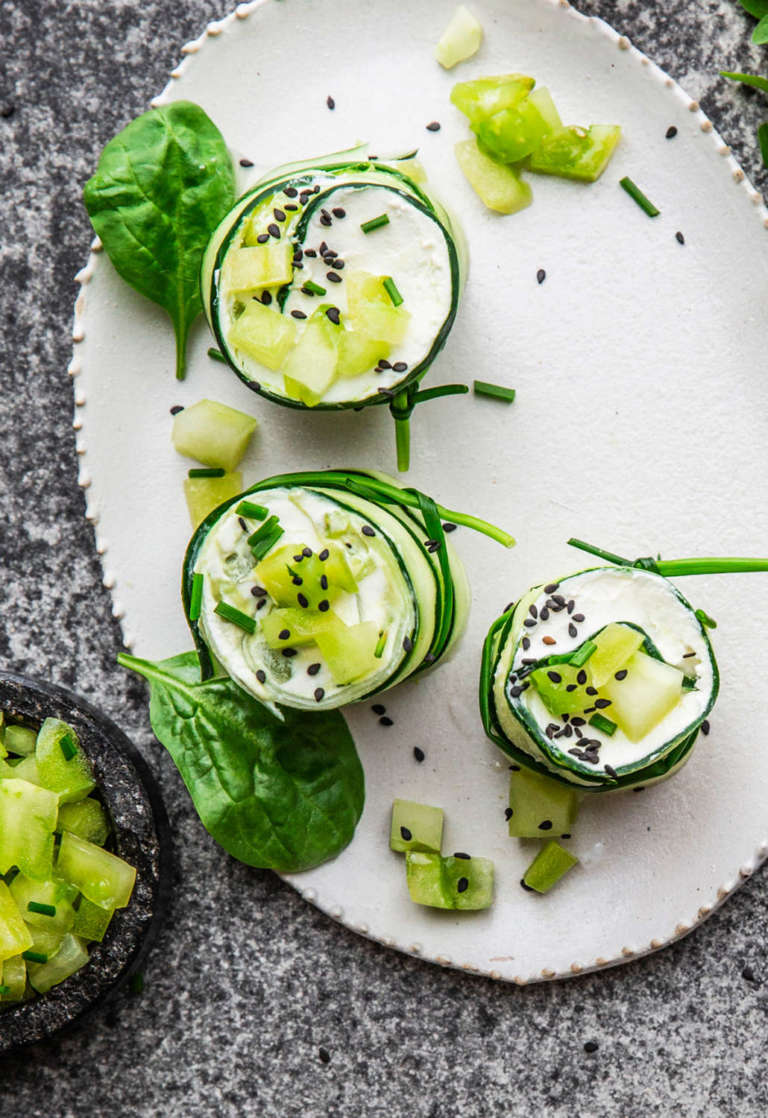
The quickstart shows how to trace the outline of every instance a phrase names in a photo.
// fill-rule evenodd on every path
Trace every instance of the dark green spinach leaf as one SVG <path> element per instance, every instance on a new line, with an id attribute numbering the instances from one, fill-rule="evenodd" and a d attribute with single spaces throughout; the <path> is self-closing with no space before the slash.
<path id="1" fill-rule="evenodd" d="M 150 718 L 154 733 L 174 759 L 205 828 L 229 854 L 247 864 L 288 873 L 308 869 L 338 854 L 351 840 L 364 805 L 364 774 L 350 733 L 339 711 L 304 712 L 281 708 L 277 716 L 225 676 L 201 682 L 198 655 L 186 653 L 158 664 L 121 653 L 119 663 L 145 677 L 151 685 Z"/>
<path id="2" fill-rule="evenodd" d="M 83 196 L 92 224 L 118 274 L 139 292 L 163 307 L 172 319 L 176 337 L 176 376 L 184 377 L 186 344 L 190 325 L 200 311 L 199 274 L 202 257 L 211 234 L 236 200 L 233 163 L 220 132 L 202 109 L 189 101 L 176 101 L 149 111 L 131 122 L 103 148 L 96 173 L 85 184 Z"/>

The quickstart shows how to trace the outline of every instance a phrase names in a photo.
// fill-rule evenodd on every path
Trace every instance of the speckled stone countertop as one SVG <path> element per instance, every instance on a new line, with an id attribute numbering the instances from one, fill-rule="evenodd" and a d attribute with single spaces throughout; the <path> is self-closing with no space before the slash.
<path id="1" fill-rule="evenodd" d="M 75 274 L 85 260 L 90 233 L 79 195 L 104 143 L 162 88 L 183 44 L 229 8 L 219 0 L 68 0 L 4 0 L 0 6 L 0 118 L 2 311 L 0 419 L 0 663 L 76 688 L 121 724 L 159 775 L 177 841 L 178 868 L 172 912 L 147 965 L 143 995 L 125 995 L 80 1030 L 0 1062 L 0 1113 L 9 1116 L 210 1116 L 446 1118 L 695 1115 L 762 1116 L 768 1112 L 765 1042 L 768 990 L 765 873 L 760 872 L 690 937 L 656 955 L 607 972 L 550 985 L 516 988 L 432 967 L 361 939 L 311 908 L 275 876 L 238 865 L 212 844 L 194 814 L 176 771 L 148 730 L 144 688 L 114 664 L 120 642 L 77 483 L 68 361 Z M 585 0 L 580 8 L 613 24 L 697 97 L 760 191 L 768 188 L 756 141 L 756 127 L 768 114 L 764 98 L 718 79 L 718 69 L 768 71 L 768 53 L 748 44 L 752 22 L 732 0 Z"/>

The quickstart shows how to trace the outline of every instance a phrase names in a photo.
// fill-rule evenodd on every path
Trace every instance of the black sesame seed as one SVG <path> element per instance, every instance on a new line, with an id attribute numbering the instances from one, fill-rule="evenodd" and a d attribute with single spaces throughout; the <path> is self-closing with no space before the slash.
<path id="1" fill-rule="evenodd" d="M 571 724 L 575 726 L 582 726 L 586 724 L 586 720 L 578 716 L 574 716 L 571 720 Z"/>
<path id="2" fill-rule="evenodd" d="M 437 660 L 435 654 L 430 651 L 425 655 L 423 663 L 433 663 Z"/>
<path id="3" fill-rule="evenodd" d="M 335 110 L 335 102 L 334 98 L 330 95 L 328 95 L 326 101 L 327 106 L 329 110 Z"/>
<path id="4" fill-rule="evenodd" d="M 450 522 L 445 522 L 442 524 L 443 532 L 448 533 L 455 531 L 457 527 L 456 523 Z"/>
<path id="5" fill-rule="evenodd" d="M 460 894 L 467 890 L 469 883 L 466 877 L 463 876 L 458 879 L 457 886 L 457 890 Z"/>
<path id="6" fill-rule="evenodd" d="M 286 219 L 286 215 L 284 211 L 278 208 L 273 208 L 273 214 L 277 222 L 284 222 Z"/>
<path id="7" fill-rule="evenodd" d="M 313 553 L 312 549 L 306 546 L 302 550 L 302 557 L 308 558 L 312 557 Z"/>
<path id="8" fill-rule="evenodd" d="M 289 186 L 285 187 L 283 193 L 288 197 L 293 198 L 297 197 L 298 193 L 297 187 Z"/>
<path id="9" fill-rule="evenodd" d="M 665 134 L 665 139 L 670 139 L 674 138 L 677 134 L 677 130 L 676 126 L 672 125 L 667 130 Z"/>
<path id="10" fill-rule="evenodd" d="M 568 632 L 570 637 L 574 638 L 577 636 L 578 632 L 576 625 L 572 622 L 570 622 L 568 628 Z"/>
<path id="11" fill-rule="evenodd" d="M 611 778 L 616 778 L 617 776 L 616 770 L 610 765 L 606 763 L 604 766 L 604 770 L 608 776 L 613 777 Z"/>
<path id="12" fill-rule="evenodd" d="M 709 734 L 710 730 L 710 725 L 709 721 L 705 719 L 701 725 L 701 731 L 705 736 Z"/>
<path id="13" fill-rule="evenodd" d="M 413 836 L 409 828 L 402 826 L 400 828 L 400 833 L 403 840 L 407 841 L 411 841 Z"/>
<path id="14" fill-rule="evenodd" d="M 526 618 L 523 623 L 525 627 L 531 628 L 536 626 L 536 621 L 531 618 Z"/>
<path id="15" fill-rule="evenodd" d="M 258 681 L 263 684 L 266 680 L 266 673 L 260 669 L 255 672 Z"/>
<path id="16" fill-rule="evenodd" d="M 320 255 L 323 256 L 327 255 L 329 252 L 328 244 L 324 241 L 322 241 L 319 250 Z"/>
<path id="17" fill-rule="evenodd" d="M 325 313 L 329 320 L 335 325 L 340 325 L 340 310 L 336 307 L 332 306 L 327 308 Z"/>
<path id="18" fill-rule="evenodd" d="M 529 606 L 529 611 L 530 615 L 534 618 L 538 618 L 538 612 L 537 608 L 534 603 Z"/>
<path id="19" fill-rule="evenodd" d="M 386 727 L 390 727 L 394 724 L 392 719 L 388 716 L 384 716 L 379 719 L 379 724 Z"/>
<path id="20" fill-rule="evenodd" d="M 564 737 L 568 738 L 572 737 L 574 732 L 572 727 L 569 723 L 564 730 Z"/>
<path id="21" fill-rule="evenodd" d="M 383 370 L 391 369 L 391 364 L 386 358 L 381 358 L 378 363 L 379 367 Z"/>
<path id="22" fill-rule="evenodd" d="M 541 285 L 546 278 L 546 271 L 543 269 L 538 269 L 536 276 L 538 284 Z"/>
<path id="23" fill-rule="evenodd" d="M 297 650 L 293 648 L 289 647 L 282 649 L 282 655 L 287 658 L 291 658 L 297 654 Z"/>
<path id="24" fill-rule="evenodd" d="M 466 860 L 471 860 L 471 856 L 464 852 L 454 852 L 454 857 L 459 859 Z"/>
<path id="25" fill-rule="evenodd" d="M 307 318 L 306 313 L 300 310 L 292 310 L 290 315 L 296 319 L 303 320 Z"/>
<path id="26" fill-rule="evenodd" d="M 404 372 L 407 370 L 408 366 L 406 362 L 398 361 L 392 365 L 393 370 L 397 372 Z"/>
<path id="27" fill-rule="evenodd" d="M 614 673 L 614 678 L 619 681 L 625 679 L 628 673 L 628 669 L 621 669 Z"/>
<path id="28" fill-rule="evenodd" d="M 598 694 L 597 689 L 592 686 L 589 686 L 585 688 L 586 694 L 593 696 Z"/>
<path id="29" fill-rule="evenodd" d="M 413 648 L 413 643 L 411 637 L 405 636 L 402 643 L 403 648 L 407 652 L 411 652 Z"/>
<path id="30" fill-rule="evenodd" d="M 508 821 L 511 819 L 514 813 L 513 809 L 510 807 L 505 808 L 505 820 Z"/>
<path id="31" fill-rule="evenodd" d="M 566 691 L 570 693 L 576 690 L 576 684 L 570 684 L 566 686 Z"/>
<path id="32" fill-rule="evenodd" d="M 440 123 L 436 120 L 431 122 L 426 125 L 426 129 L 431 132 L 436 132 L 440 131 L 441 127 Z"/>
<path id="33" fill-rule="evenodd" d="M 599 1046 L 597 1041 L 593 1040 L 589 1040 L 584 1045 L 584 1051 L 591 1054 L 597 1051 Z"/>
<path id="34" fill-rule="evenodd" d="M 554 594 L 559 587 L 559 583 L 549 583 L 544 588 L 544 592 L 549 595 Z"/>
<path id="35" fill-rule="evenodd" d="M 324 213 L 320 218 L 320 224 L 326 227 L 330 227 L 332 224 L 332 220 L 330 216 Z"/>
<path id="36" fill-rule="evenodd" d="M 321 589 L 326 590 L 328 589 L 328 582 L 327 575 L 323 574 L 320 579 L 320 583 Z"/>
<path id="37" fill-rule="evenodd" d="M 305 249 L 304 254 L 305 256 L 313 259 L 317 257 L 317 251 L 313 249 Z"/>
<path id="38" fill-rule="evenodd" d="M 675 238 L 680 245 L 685 245 L 685 239 L 683 233 L 678 230 L 675 234 Z"/>
<path id="39" fill-rule="evenodd" d="M 550 612 L 547 606 L 543 606 L 540 612 L 540 618 L 545 621 L 549 619 Z"/>
<path id="40" fill-rule="evenodd" d="M 323 598 L 318 604 L 318 610 L 321 612 L 327 612 L 329 609 L 329 601 Z"/>
<path id="41" fill-rule="evenodd" d="M 596 708 L 595 706 L 590 706 L 592 707 L 584 708 L 584 714 L 588 714 L 593 713 L 595 712 Z"/>
<path id="42" fill-rule="evenodd" d="M 372 527 L 368 525 L 364 525 L 361 530 L 363 534 L 369 537 L 375 536 L 375 531 Z"/>
<path id="43" fill-rule="evenodd" d="M 553 594 L 552 597 L 555 602 L 562 608 L 566 605 L 566 599 L 561 595 L 557 594 Z"/>
<path id="44" fill-rule="evenodd" d="M 577 675 L 577 683 L 583 686 L 587 681 L 587 674 L 585 670 L 581 668 Z"/>
<path id="45" fill-rule="evenodd" d="M 267 595 L 266 589 L 258 585 L 254 585 L 251 589 L 251 593 L 254 597 L 263 598 Z"/>
<path id="46" fill-rule="evenodd" d="M 298 205 L 294 203 L 284 203 L 284 210 L 294 212 L 298 211 Z"/>
<path id="47" fill-rule="evenodd" d="M 573 621 L 578 623 L 582 623 L 585 619 L 584 615 L 582 613 L 573 614 Z M 571 604 L 569 602 L 569 607 Z"/>
<path id="48" fill-rule="evenodd" d="M 372 705 L 372 711 L 378 715 L 382 715 L 386 713 L 385 705 L 378 703 Z"/>
<path id="49" fill-rule="evenodd" d="M 569 839 L 572 837 L 570 833 L 563 833 L 565 834 L 561 834 L 560 838 L 563 839 Z"/>
<path id="50" fill-rule="evenodd" d="M 562 676 L 557 672 L 553 670 L 549 670 L 547 673 L 548 678 L 555 684 L 562 682 Z"/>
<path id="51" fill-rule="evenodd" d="M 297 600 L 299 604 L 302 608 L 308 608 L 309 603 L 307 597 L 302 593 L 297 594 Z"/>
<path id="52" fill-rule="evenodd" d="M 270 235 L 278 240 L 280 237 L 280 230 L 278 225 L 274 223 L 270 223 L 267 227 L 267 230 Z"/>
<path id="53" fill-rule="evenodd" d="M 346 211 L 341 207 L 333 207 L 332 212 L 335 217 L 339 219 L 342 219 L 346 217 Z"/>
<path id="54" fill-rule="evenodd" d="M 572 599 L 567 602 L 567 612 L 572 615 L 575 605 L 575 601 Z M 583 620 L 583 616 L 579 617 L 574 617 L 574 620 Z"/>
<path id="55" fill-rule="evenodd" d="M 553 824 L 551 820 L 546 819 L 539 823 L 538 829 L 544 831 L 552 829 Z"/>
<path id="56" fill-rule="evenodd" d="M 261 609 L 265 606 L 267 602 L 267 598 L 260 598 L 257 603 L 256 608 L 257 611 Z"/>
<path id="57" fill-rule="evenodd" d="M 327 560 L 329 556 L 329 549 L 325 548 L 318 554 L 318 559 L 323 562 Z"/>
<path id="58" fill-rule="evenodd" d="M 337 283 L 342 283 L 342 277 L 337 273 L 332 271 L 326 272 L 326 277 L 330 282 Z"/>
<path id="59" fill-rule="evenodd" d="M 266 243 L 269 239 L 269 233 L 262 233 L 257 236 L 257 243 L 262 244 Z"/>
<path id="60" fill-rule="evenodd" d="M 531 642 L 529 637 L 524 636 L 521 642 L 522 648 L 527 651 L 530 647 Z"/>
<path id="61" fill-rule="evenodd" d="M 345 266 L 344 260 L 337 257 L 332 263 L 332 267 L 338 270 L 343 270 Z"/>
<path id="62" fill-rule="evenodd" d="M 416 746 L 413 750 L 413 754 L 415 759 L 418 763 L 422 763 L 425 759 L 425 753 L 420 747 Z"/>
<path id="63" fill-rule="evenodd" d="M 319 702 L 324 698 L 325 692 L 322 687 L 319 687 L 314 690 L 314 697 L 317 702 Z"/>
<path id="64" fill-rule="evenodd" d="M 287 629 L 282 629 L 278 635 L 278 639 L 282 640 L 286 640 L 290 638 L 290 631 Z"/>
<path id="65" fill-rule="evenodd" d="M 315 676 L 320 671 L 321 667 L 321 663 L 314 663 L 308 666 L 307 671 L 308 675 Z"/>
<path id="66" fill-rule="evenodd" d="M 547 737 L 551 739 L 556 731 L 557 732 L 559 728 L 557 724 L 553 723 L 549 723 L 546 728 L 545 732 Z"/>
<path id="67" fill-rule="evenodd" d="M 170 408 L 170 414 L 174 416 L 184 410 L 183 406 L 179 405 L 175 405 Z"/>
<path id="68" fill-rule="evenodd" d="M 299 554 L 297 554 L 293 555 L 293 560 L 297 563 L 302 561 L 304 557 L 300 552 Z"/>
<path id="69" fill-rule="evenodd" d="M 573 730 L 576 737 L 580 739 L 584 736 L 580 728 L 576 726 L 573 726 Z"/>
<path id="70" fill-rule="evenodd" d="M 254 166 L 254 163 L 250 159 L 246 158 L 241 158 L 239 161 L 240 166 L 244 168 L 249 168 Z"/>
<path id="71" fill-rule="evenodd" d="M 751 967 L 745 966 L 741 973 L 742 977 L 747 981 L 753 983 L 757 982 L 756 977 Z"/>
<path id="72" fill-rule="evenodd" d="M 612 701 L 608 699 L 603 698 L 599 698 L 595 700 L 595 707 L 599 709 L 604 709 L 611 705 Z"/>
<path id="73" fill-rule="evenodd" d="M 266 290 L 262 292 L 260 300 L 263 305 L 267 306 L 271 304 L 273 300 L 272 294 Z"/>

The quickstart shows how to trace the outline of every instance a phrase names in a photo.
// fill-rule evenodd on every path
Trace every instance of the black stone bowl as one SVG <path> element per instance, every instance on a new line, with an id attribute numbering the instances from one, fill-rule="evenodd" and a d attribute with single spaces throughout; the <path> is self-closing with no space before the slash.
<path id="1" fill-rule="evenodd" d="M 0 1012 L 0 1054 L 41 1040 L 81 1019 L 115 993 L 134 974 L 139 971 L 169 902 L 171 872 L 170 827 L 157 785 L 144 760 L 121 730 L 88 702 L 59 687 L 0 669 L 0 711 L 35 728 L 49 715 L 71 723 L 93 765 L 100 796 L 115 826 L 111 849 L 137 869 L 136 885 L 128 906 L 115 912 L 103 942 L 89 945 L 90 961 L 85 967 L 46 994 Z"/>

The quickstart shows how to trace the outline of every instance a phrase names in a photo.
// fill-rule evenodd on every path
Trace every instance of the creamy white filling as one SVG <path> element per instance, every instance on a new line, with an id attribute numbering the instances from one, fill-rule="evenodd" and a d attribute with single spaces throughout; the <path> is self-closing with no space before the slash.
<path id="1" fill-rule="evenodd" d="M 392 347 L 386 357 L 390 365 L 405 364 L 407 369 L 362 372 L 359 376 L 339 378 L 322 397 L 326 403 L 363 399 L 398 383 L 428 355 L 452 308 L 452 273 L 447 241 L 439 225 L 406 197 L 380 185 L 372 184 L 355 189 L 323 173 L 314 180 L 324 190 L 335 187 L 312 214 L 302 248 L 317 251 L 317 257 L 303 257 L 284 307 L 285 315 L 295 310 L 310 316 L 320 303 L 337 306 L 343 319 L 348 307 L 345 280 L 351 271 L 365 271 L 374 275 L 392 277 L 410 317 L 403 341 Z M 280 395 L 285 395 L 284 377 L 238 351 L 238 358 L 247 376 Z M 280 194 L 265 208 L 256 228 L 265 230 L 275 222 L 273 210 L 298 201 Z M 283 210 L 288 220 L 278 225 L 283 238 L 292 234 L 301 214 Z M 327 265 L 319 251 L 323 242 L 345 266 L 336 270 Z M 363 223 L 383 215 L 389 217 L 389 223 L 366 234 L 360 229 Z M 306 295 L 300 290 L 309 280 L 327 290 L 324 296 Z M 232 314 L 235 299 L 225 299 L 225 318 Z M 331 225 L 324 224 L 320 206 L 330 215 Z M 327 279 L 330 272 L 340 276 L 340 283 Z M 333 208 L 344 210 L 345 217 L 334 216 Z M 303 320 L 295 320 L 299 337 Z"/>
<path id="2" fill-rule="evenodd" d="M 524 659 L 537 659 L 574 650 L 589 636 L 611 622 L 627 622 L 641 627 L 655 644 L 664 660 L 678 667 L 695 681 L 695 689 L 683 691 L 679 702 L 640 742 L 632 742 L 618 727 L 611 737 L 589 725 L 582 728 L 587 737 L 601 741 L 596 772 L 604 771 L 606 763 L 615 769 L 643 761 L 683 734 L 690 725 L 701 718 L 709 702 L 714 684 L 712 665 L 706 641 L 694 612 L 685 606 L 667 581 L 647 571 L 616 567 L 588 571 L 562 580 L 555 593 L 574 603 L 572 610 L 550 611 L 546 620 L 541 620 L 541 610 L 551 595 L 543 591 L 531 599 L 539 615 L 534 625 L 511 634 L 499 660 L 494 687 L 500 724 L 513 742 L 530 751 L 530 738 L 510 711 L 504 693 L 509 672 L 522 669 Z M 519 698 L 543 731 L 551 723 L 566 724 L 550 713 L 535 688 L 530 685 Z M 567 750 L 579 746 L 575 738 L 561 737 L 550 742 L 553 749 L 572 762 Z M 525 635 L 530 643 L 527 649 L 522 648 L 521 636 Z M 574 615 L 583 616 L 583 621 L 573 622 Z M 575 637 L 568 627 L 575 627 Z"/>
<path id="3" fill-rule="evenodd" d="M 359 684 L 338 687 L 314 644 L 296 647 L 296 656 L 283 657 L 281 651 L 268 649 L 260 633 L 259 624 L 275 606 L 270 599 L 252 595 L 252 588 L 260 585 L 254 573 L 254 560 L 246 539 L 258 526 L 258 522 L 248 520 L 244 531 L 234 505 L 209 532 L 197 558 L 195 571 L 204 574 L 200 626 L 210 651 L 235 681 L 262 701 L 316 709 L 315 691 L 319 686 L 325 693 L 323 705 L 333 705 L 334 697 L 355 692 L 360 686 L 365 693 L 387 682 L 404 657 L 403 640 L 414 630 L 416 605 L 403 575 L 379 529 L 373 538 L 362 533 L 368 521 L 351 510 L 341 508 L 331 499 L 312 490 L 282 487 L 260 492 L 248 498 L 278 517 L 284 532 L 273 548 L 309 546 L 316 553 L 328 544 L 328 517 L 348 522 L 349 530 L 332 540 L 365 564 L 357 581 L 357 593 L 344 592 L 332 602 L 332 609 L 348 626 L 370 620 L 388 635 L 378 670 Z M 257 620 L 257 630 L 252 635 L 215 612 L 216 605 L 223 600 Z M 320 662 L 320 670 L 309 675 L 308 667 Z M 256 671 L 263 671 L 267 677 L 261 682 Z"/>

